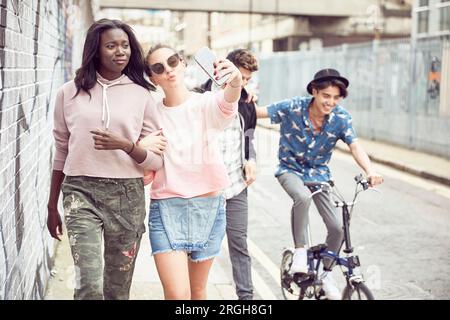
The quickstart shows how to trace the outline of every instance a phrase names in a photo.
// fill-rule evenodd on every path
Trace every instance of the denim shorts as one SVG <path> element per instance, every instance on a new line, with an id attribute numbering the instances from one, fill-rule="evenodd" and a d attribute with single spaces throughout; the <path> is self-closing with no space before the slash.
<path id="1" fill-rule="evenodd" d="M 149 223 L 149 233 L 152 250 L 153 255 L 166 252 L 175 251 L 186 251 L 192 261 L 197 262 L 210 259 L 216 256 L 220 253 L 221 244 L 225 234 L 226 223 L 225 204 L 225 197 L 221 196 L 191 198 L 187 199 L 179 198 L 157 199 L 152 199 L 150 204 Z"/>

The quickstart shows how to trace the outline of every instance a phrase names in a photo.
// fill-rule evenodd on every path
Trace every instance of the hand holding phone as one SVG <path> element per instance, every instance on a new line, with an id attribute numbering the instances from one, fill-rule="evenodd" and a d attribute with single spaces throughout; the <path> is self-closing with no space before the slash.
<path id="1" fill-rule="evenodd" d="M 214 74 L 215 68 L 214 64 L 216 61 L 216 57 L 212 51 L 207 47 L 203 47 L 195 54 L 194 59 L 196 62 L 208 76 L 218 87 L 222 87 L 226 83 L 232 73 L 227 73 L 218 79 L 215 78 L 219 75 Z"/>

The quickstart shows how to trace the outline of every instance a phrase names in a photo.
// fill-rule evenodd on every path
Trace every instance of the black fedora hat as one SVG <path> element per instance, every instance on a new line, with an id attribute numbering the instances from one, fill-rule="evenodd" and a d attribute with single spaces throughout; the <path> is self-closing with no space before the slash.
<path id="1" fill-rule="evenodd" d="M 345 86 L 347 88 L 349 84 L 349 81 L 345 78 L 341 76 L 337 70 L 333 69 L 323 69 L 319 71 L 314 75 L 314 79 L 307 85 L 307 89 L 308 93 L 312 94 L 312 86 L 311 86 L 313 82 L 320 82 L 335 79 L 340 80 Z"/>

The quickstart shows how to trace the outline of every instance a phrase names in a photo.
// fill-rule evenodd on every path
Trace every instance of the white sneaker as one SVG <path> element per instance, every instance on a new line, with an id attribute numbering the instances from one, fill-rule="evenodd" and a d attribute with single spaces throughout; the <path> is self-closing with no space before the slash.
<path id="1" fill-rule="evenodd" d="M 308 272 L 307 259 L 307 249 L 305 248 L 296 248 L 294 252 L 292 264 L 290 270 L 291 274 L 298 273 L 306 273 Z"/>
<path id="2" fill-rule="evenodd" d="M 338 289 L 335 281 L 331 274 L 331 273 L 328 272 L 322 280 L 322 289 L 324 290 L 326 298 L 329 300 L 340 300 L 342 299 L 342 295 L 339 289 Z"/>

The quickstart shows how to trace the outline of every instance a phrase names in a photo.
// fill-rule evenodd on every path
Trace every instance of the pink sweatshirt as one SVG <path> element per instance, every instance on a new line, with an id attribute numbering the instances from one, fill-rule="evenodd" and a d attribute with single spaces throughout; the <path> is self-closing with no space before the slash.
<path id="1" fill-rule="evenodd" d="M 222 190 L 230 185 L 226 169 L 224 165 L 218 144 L 218 138 L 223 129 L 229 125 L 237 113 L 238 103 L 229 103 L 225 101 L 223 90 L 218 92 L 192 93 L 189 99 L 180 105 L 172 107 L 167 107 L 161 102 L 157 104 L 156 113 L 154 117 L 168 140 L 168 145 L 164 153 L 164 166 L 155 172 L 151 192 L 151 199 L 161 199 L 175 197 L 190 198 L 211 192 Z"/>
<path id="2" fill-rule="evenodd" d="M 102 78 L 97 73 L 97 83 L 90 91 L 92 98 L 83 90 L 74 98 L 76 87 L 73 81 L 68 82 L 59 89 L 56 98 L 54 114 L 54 134 L 56 151 L 52 170 L 62 170 L 67 176 L 85 176 L 111 178 L 134 178 L 143 177 L 143 168 L 155 170 L 162 166 L 162 158 L 151 151 L 147 151 L 147 157 L 142 163 L 138 164 L 122 150 L 95 150 L 91 130 L 99 128 L 106 129 L 131 140 L 136 141 L 157 129 L 153 127 L 152 114 L 155 108 L 155 103 L 149 91 L 133 82 L 125 75 L 111 81 Z"/>

